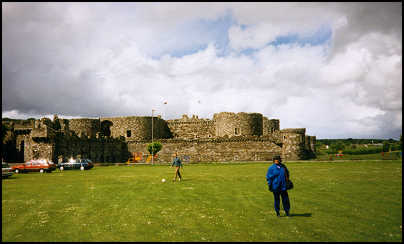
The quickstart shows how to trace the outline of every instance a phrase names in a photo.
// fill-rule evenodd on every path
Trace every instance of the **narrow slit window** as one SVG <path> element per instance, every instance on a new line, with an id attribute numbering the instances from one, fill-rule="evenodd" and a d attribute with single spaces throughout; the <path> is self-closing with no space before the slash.
<path id="1" fill-rule="evenodd" d="M 239 128 L 235 128 L 235 135 L 239 135 L 240 133 L 240 129 Z"/>
<path id="2" fill-rule="evenodd" d="M 131 137 L 131 130 L 127 130 L 127 137 Z"/>

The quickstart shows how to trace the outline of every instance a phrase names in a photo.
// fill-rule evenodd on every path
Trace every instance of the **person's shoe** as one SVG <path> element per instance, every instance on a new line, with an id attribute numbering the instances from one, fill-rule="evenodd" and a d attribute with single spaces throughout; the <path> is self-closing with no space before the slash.
<path id="1" fill-rule="evenodd" d="M 289 212 L 286 212 L 286 216 L 289 217 L 290 217 Z"/>
<path id="2" fill-rule="evenodd" d="M 278 211 L 276 214 L 277 217 L 280 217 L 280 215 Z"/>

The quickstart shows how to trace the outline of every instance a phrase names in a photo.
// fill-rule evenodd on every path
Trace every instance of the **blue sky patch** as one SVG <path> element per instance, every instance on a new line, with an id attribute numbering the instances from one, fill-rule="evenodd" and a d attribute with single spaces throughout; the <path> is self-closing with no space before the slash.
<path id="1" fill-rule="evenodd" d="M 268 43 L 265 46 L 271 45 L 276 46 L 288 44 L 297 44 L 301 46 L 308 45 L 314 46 L 319 45 L 329 44 L 332 36 L 332 31 L 331 27 L 327 26 L 323 26 L 311 35 L 306 36 L 302 37 L 295 33 L 287 34 L 289 35 L 278 36 L 275 40 Z M 249 56 L 259 50 L 259 48 L 247 48 L 240 51 L 240 54 Z"/>
<path id="2" fill-rule="evenodd" d="M 214 43 L 216 48 L 218 49 L 218 56 L 225 56 L 229 52 L 228 43 L 229 45 L 228 31 L 231 26 L 236 24 L 236 23 L 230 11 L 227 11 L 224 15 L 214 20 L 201 19 L 197 21 L 185 24 L 184 28 L 189 36 L 195 35 L 196 36 L 201 36 L 202 40 L 198 43 L 196 42 L 191 48 L 181 49 L 177 49 L 170 52 L 170 55 L 174 57 L 181 57 L 195 53 L 206 48 L 209 43 Z"/>
<path id="3" fill-rule="evenodd" d="M 217 50 L 217 55 L 220 57 L 227 56 L 230 52 L 228 32 L 231 26 L 238 25 L 243 30 L 250 27 L 248 25 L 238 24 L 232 15 L 230 10 L 225 13 L 225 14 L 218 18 L 213 20 L 203 19 L 188 23 L 181 27 L 184 32 L 191 37 L 194 36 L 201 38 L 192 40 L 189 48 L 179 47 L 178 49 L 172 50 L 168 53 L 173 57 L 181 57 L 193 54 L 205 49 L 206 49 L 209 43 L 214 43 Z M 332 30 L 330 26 L 322 26 L 310 35 L 305 36 L 301 36 L 297 33 L 291 33 L 286 35 L 278 36 L 275 40 L 268 43 L 265 46 L 271 45 L 276 46 L 287 44 L 297 44 L 302 46 L 307 45 L 323 45 L 330 41 L 332 36 Z M 247 48 L 240 51 L 239 55 L 245 55 L 249 56 L 259 50 L 255 48 Z M 158 59 L 161 57 L 152 57 Z"/>

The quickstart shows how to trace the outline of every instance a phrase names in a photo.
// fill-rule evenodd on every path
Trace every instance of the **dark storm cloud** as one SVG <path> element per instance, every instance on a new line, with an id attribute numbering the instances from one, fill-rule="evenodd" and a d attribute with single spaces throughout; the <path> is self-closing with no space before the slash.
<path id="1" fill-rule="evenodd" d="M 72 8 L 66 4 L 50 3 L 46 4 L 28 3 L 7 3 L 3 13 L 3 51 L 2 59 L 3 63 L 2 84 L 3 92 L 2 111 L 15 109 L 25 113 L 29 112 L 41 114 L 56 113 L 62 112 L 67 114 L 82 115 L 88 115 L 93 113 L 86 113 L 83 107 L 95 107 L 91 105 L 100 101 L 100 96 L 97 96 L 97 84 L 94 71 L 89 66 L 93 63 L 84 61 L 92 54 L 92 35 L 96 34 L 94 22 L 103 21 L 92 16 L 89 12 L 80 13 L 84 8 Z"/>
<path id="2" fill-rule="evenodd" d="M 356 41 L 362 36 L 373 32 L 377 32 L 388 35 L 392 35 L 402 41 L 402 2 L 396 2 L 391 3 L 383 2 L 371 2 L 369 3 L 329 3 L 329 6 L 334 9 L 342 16 L 346 16 L 346 24 L 341 29 L 336 31 L 333 43 L 334 43 L 334 54 L 341 51 L 350 43 Z M 389 51 L 387 50 L 378 50 L 381 51 Z"/>

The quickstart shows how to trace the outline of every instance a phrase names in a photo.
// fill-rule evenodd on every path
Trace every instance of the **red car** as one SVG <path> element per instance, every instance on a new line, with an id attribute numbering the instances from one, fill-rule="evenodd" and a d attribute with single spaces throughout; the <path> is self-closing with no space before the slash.
<path id="1" fill-rule="evenodd" d="M 42 173 L 45 172 L 49 172 L 49 173 L 56 169 L 56 165 L 52 162 L 44 159 L 42 160 L 31 160 L 26 162 L 22 164 L 15 165 L 11 167 L 14 172 L 17 173 L 30 172 L 34 171 L 38 171 Z"/>

